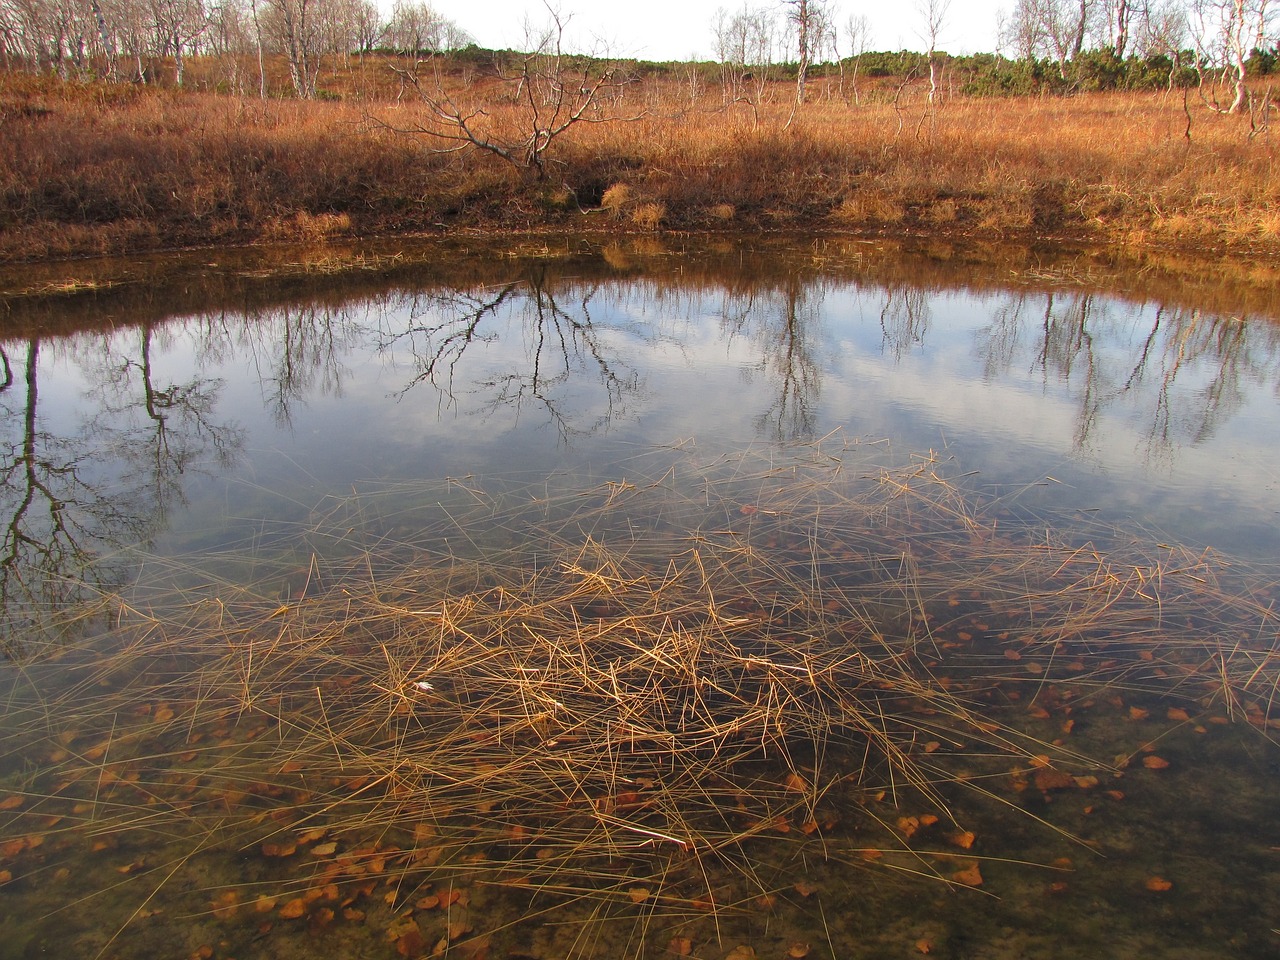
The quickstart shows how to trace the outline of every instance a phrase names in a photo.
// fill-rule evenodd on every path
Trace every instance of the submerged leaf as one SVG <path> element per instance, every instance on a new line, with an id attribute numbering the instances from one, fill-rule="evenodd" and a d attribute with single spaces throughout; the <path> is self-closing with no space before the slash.
<path id="1" fill-rule="evenodd" d="M 408 958 L 415 958 L 420 957 L 426 952 L 426 943 L 419 930 L 415 929 L 409 931 L 398 938 L 396 942 L 397 952 L 402 956 Z"/>
<path id="2" fill-rule="evenodd" d="M 962 831 L 949 837 L 949 842 L 953 845 L 963 849 L 970 849 L 973 845 L 976 839 L 976 835 L 970 831 Z"/>

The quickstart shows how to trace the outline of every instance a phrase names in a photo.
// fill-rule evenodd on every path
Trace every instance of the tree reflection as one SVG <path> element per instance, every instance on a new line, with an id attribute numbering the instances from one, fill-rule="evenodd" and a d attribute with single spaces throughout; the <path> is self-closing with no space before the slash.
<path id="1" fill-rule="evenodd" d="M 826 290 L 822 284 L 791 277 L 780 289 L 750 290 L 725 296 L 720 309 L 721 325 L 729 341 L 738 336 L 748 336 L 759 346 L 759 360 L 743 371 L 748 382 L 758 375 L 773 383 L 771 405 L 753 419 L 756 430 L 783 441 L 811 437 L 815 431 L 821 387 L 821 359 L 817 332 L 821 327 L 821 309 Z"/>
<path id="2" fill-rule="evenodd" d="M 1280 340 L 1275 326 L 1264 321 L 1251 324 L 1239 317 L 1206 315 L 1202 311 L 1161 305 L 1150 307 L 1102 299 L 1090 292 L 1050 290 L 1038 295 L 1023 291 L 1005 299 L 992 314 L 992 322 L 978 334 L 977 343 L 987 377 L 1011 370 L 1027 352 L 1029 372 L 1038 372 L 1045 389 L 1059 384 L 1068 388 L 1076 406 L 1073 446 L 1085 450 L 1092 445 L 1103 415 L 1124 402 L 1145 422 L 1144 440 L 1149 456 L 1165 456 L 1180 442 L 1198 443 L 1208 438 L 1244 403 L 1244 384 L 1275 379 Z"/>
<path id="3" fill-rule="evenodd" d="M 880 323 L 884 348 L 899 362 L 908 352 L 923 346 L 932 319 L 929 292 L 918 286 L 900 285 L 887 288 L 883 305 L 880 311 Z"/>
<path id="4" fill-rule="evenodd" d="M 90 397 L 97 404 L 93 416 L 58 435 L 43 428 L 39 411 L 42 338 L 32 337 L 25 344 L 21 381 L 15 378 L 7 349 L 2 351 L 7 375 L 0 396 L 6 430 L 0 470 L 0 515 L 4 533 L 0 543 L 0 650 L 11 659 L 26 659 L 73 625 L 87 626 L 100 601 L 124 582 L 126 572 L 122 549 L 148 542 L 172 501 L 181 497 L 181 477 L 204 453 L 212 451 L 219 465 L 229 466 L 243 442 L 239 432 L 211 420 L 220 384 L 199 378 L 184 382 L 159 382 L 151 359 L 151 329 L 144 326 L 137 354 L 122 352 L 107 340 L 90 345 Z"/>
<path id="5" fill-rule="evenodd" d="M 628 264 L 593 270 L 580 260 L 489 261 L 467 274 L 397 275 L 394 286 L 375 287 L 368 276 L 357 293 L 330 289 L 233 307 L 219 305 L 170 325 L 157 316 L 118 333 L 54 340 L 35 333 L 0 343 L 0 525 L 0 596 L 5 650 L 17 657 L 22 641 L 59 627 L 124 576 L 101 557 L 147 541 L 184 500 L 185 478 L 198 469 L 228 470 L 244 448 L 243 432 L 217 419 L 222 382 L 191 371 L 170 373 L 165 362 L 169 345 L 185 339 L 193 363 L 232 365 L 260 389 L 263 406 L 278 425 L 291 425 L 299 406 L 321 395 L 341 396 L 371 352 L 383 358 L 400 398 L 434 388 L 441 409 L 496 421 L 500 416 L 551 427 L 562 444 L 606 431 L 638 408 L 646 385 L 642 346 L 673 343 L 697 364 L 703 350 L 736 345 L 743 377 L 754 386 L 750 421 L 758 433 L 783 441 L 811 437 L 819 428 L 826 366 L 836 358 L 823 333 L 842 303 L 854 303 L 863 326 L 847 331 L 851 341 L 902 367 L 956 331 L 940 323 L 939 293 L 974 289 L 935 273 L 911 283 L 902 268 L 837 267 L 765 258 L 741 264 L 697 264 L 678 277 Z M 1178 444 L 1204 441 L 1240 410 L 1253 385 L 1278 380 L 1280 327 L 1170 303 L 1125 300 L 1058 279 L 1051 286 L 981 287 L 987 322 L 973 340 L 985 378 L 1018 380 L 1018 389 L 1049 392 L 1072 406 L 1071 441 L 1077 450 L 1099 447 L 1136 423 L 1149 456 L 1171 456 Z M 93 410 L 54 431 L 41 419 L 40 366 L 59 351 L 79 364 Z M 933 385 L 904 375 L 898 389 L 931 391 Z M 847 421 L 851 411 L 831 410 L 833 422 Z"/>
<path id="6" fill-rule="evenodd" d="M 601 290 L 600 283 L 555 285 L 545 265 L 533 264 L 517 278 L 492 288 L 416 293 L 386 308 L 376 336 L 378 349 L 387 355 L 407 349 L 414 373 L 399 393 L 402 397 L 421 384 L 429 384 L 439 390 L 442 404 L 457 409 L 466 393 L 481 397 L 474 411 L 488 417 L 505 408 L 519 416 L 528 406 L 539 408 L 562 442 L 602 431 L 627 410 L 628 401 L 642 390 L 639 373 L 620 354 L 617 342 L 621 328 L 593 318 L 594 305 Z M 519 344 L 515 351 L 498 349 L 500 343 L 511 347 L 510 323 L 519 323 Z M 465 358 L 478 347 L 484 348 L 467 371 L 465 383 L 461 378 Z M 601 387 L 601 398 L 593 401 L 582 394 L 587 383 Z M 477 372 L 472 367 L 496 359 L 496 364 Z M 583 411 L 597 411 L 584 419 Z"/>
<path id="7" fill-rule="evenodd" d="M 217 422 L 214 416 L 223 381 L 197 376 L 181 381 L 160 378 L 153 366 L 152 351 L 156 328 L 148 323 L 139 327 L 137 353 L 104 339 L 91 367 L 94 374 L 87 394 L 98 410 L 88 423 L 88 432 L 97 438 L 104 458 L 124 475 L 134 478 L 136 496 L 157 525 L 166 519 L 170 507 L 185 503 L 182 480 L 192 466 L 203 463 L 225 470 L 234 464 L 243 445 L 243 431 L 235 426 Z"/>

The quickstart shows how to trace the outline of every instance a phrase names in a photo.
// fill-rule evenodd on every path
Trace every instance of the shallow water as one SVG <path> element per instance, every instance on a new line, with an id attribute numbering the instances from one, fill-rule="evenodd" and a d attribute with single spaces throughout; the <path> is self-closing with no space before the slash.
<path id="1" fill-rule="evenodd" d="M 1274 823 L 1277 513 L 1280 509 L 1280 309 L 1268 278 L 1197 279 L 1072 251 L 973 251 L 840 242 L 666 246 L 551 241 L 519 252 L 449 247 L 370 250 L 348 276 L 302 265 L 267 278 L 232 260 L 115 265 L 127 282 L 90 296 L 15 300 L 6 338 L 3 610 L 7 698 L 0 955 L 411 956 L 825 956 L 844 957 L 1263 956 L 1280 952 L 1280 833 Z M 874 660 L 871 633 L 888 637 L 876 684 L 924 684 L 900 699 L 843 700 L 856 678 L 837 672 L 820 693 L 822 737 L 783 735 L 761 756 L 716 768 L 735 738 L 636 776 L 650 785 L 595 793 L 602 759 L 539 727 L 497 745 L 511 770 L 546 749 L 602 816 L 564 821 L 499 777 L 461 800 L 402 766 L 425 747 L 406 733 L 401 705 L 426 655 L 414 631 L 443 631 L 445 599 L 465 605 L 472 635 L 505 617 L 493 590 L 541 611 L 571 610 L 570 635 L 598 622 L 600 644 L 675 594 L 664 619 L 721 640 L 740 627 L 772 653 L 735 641 L 718 711 L 755 699 L 757 660 L 833 656 L 809 644 L 839 636 Z M 489 715 L 457 687 L 443 712 L 414 701 L 415 735 L 450 736 Z M 871 701 L 891 712 L 880 727 L 908 765 L 866 759 L 876 740 L 854 717 Z M 362 712 L 315 751 L 332 696 Z M 586 686 L 558 708 L 595 719 L 604 709 Z M 582 660 L 580 678 L 633 655 L 627 645 Z M 674 790 L 725 775 L 712 804 Z M 221 674 L 230 648 L 244 650 L 242 690 Z M 902 784 L 902 771 L 925 770 L 936 786 Z M 393 753 L 370 731 L 395 728 Z M 539 577 L 574 569 L 581 585 Z M 253 656 L 287 664 L 275 678 Z M 434 656 L 459 656 L 456 636 Z"/>

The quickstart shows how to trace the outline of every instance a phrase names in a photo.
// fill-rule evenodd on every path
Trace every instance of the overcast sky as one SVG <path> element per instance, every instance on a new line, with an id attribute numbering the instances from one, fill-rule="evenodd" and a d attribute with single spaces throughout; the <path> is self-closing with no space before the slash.
<path id="1" fill-rule="evenodd" d="M 712 26 L 717 9 L 742 10 L 742 0 L 561 0 L 558 9 L 571 17 L 567 33 L 575 49 L 591 48 L 598 40 L 611 56 L 655 60 L 710 59 L 712 51 Z M 481 46 L 493 48 L 521 48 L 526 17 L 540 24 L 547 19 L 546 7 L 537 0 L 432 0 L 431 6 L 469 32 Z M 869 0 L 837 0 L 835 18 L 843 42 L 849 15 L 866 15 L 872 27 L 870 50 L 926 49 L 924 18 L 913 0 L 892 0 L 876 3 Z M 950 0 L 938 47 L 955 54 L 995 50 L 998 10 L 1011 8 L 1013 0 Z M 749 7 L 782 7 L 782 0 L 749 0 Z M 389 11 L 392 0 L 381 0 Z"/>

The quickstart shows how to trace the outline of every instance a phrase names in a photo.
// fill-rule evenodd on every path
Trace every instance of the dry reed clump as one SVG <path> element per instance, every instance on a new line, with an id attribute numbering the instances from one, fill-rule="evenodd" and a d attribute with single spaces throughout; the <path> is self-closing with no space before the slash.
<path id="1" fill-rule="evenodd" d="M 995 197 L 978 202 L 974 207 L 974 213 L 978 229 L 986 233 L 999 236 L 1009 233 L 1025 232 L 1035 225 L 1035 212 L 1028 198 L 1016 195 L 1004 197 Z"/>
<path id="2" fill-rule="evenodd" d="M 949 198 L 943 198 L 927 205 L 924 216 L 927 221 L 936 224 L 947 224 L 954 223 L 958 218 L 958 210 L 956 202 Z"/>
<path id="3" fill-rule="evenodd" d="M 668 452 L 631 465 L 644 477 L 576 489 L 462 486 L 395 487 L 334 504 L 306 537 L 314 552 L 300 596 L 280 602 L 219 581 L 216 589 L 149 581 L 156 594 L 118 601 L 117 629 L 57 667 L 77 682 L 55 690 L 33 664 L 9 699 L 24 751 L 43 767 L 30 781 L 26 816 L 63 817 L 98 836 L 146 833 L 258 849 L 275 864 L 307 845 L 331 900 L 383 891 L 397 909 L 423 892 L 479 882 L 527 892 L 539 904 L 588 901 L 593 915 L 643 906 L 649 919 L 747 906 L 807 855 L 849 863 L 879 862 L 969 885 L 977 875 L 898 823 L 894 806 L 928 811 L 945 836 L 963 837 L 964 792 L 996 789 L 979 776 L 1051 768 L 1088 775 L 1107 766 L 1022 733 L 997 704 L 1020 701 L 1024 688 L 1166 693 L 1272 730 L 1270 707 L 1280 689 L 1280 655 L 1239 636 L 1275 636 L 1274 583 L 1232 593 L 1212 556 L 1109 556 L 1094 547 L 1056 543 L 1039 524 L 999 525 L 929 457 L 905 469 L 852 476 L 857 451 L 810 448 L 792 457 L 750 454 L 707 463 Z M 273 872 L 234 895 L 280 902 L 312 879 Z"/>
<path id="4" fill-rule="evenodd" d="M 906 210 L 897 198 L 875 190 L 863 189 L 843 200 L 833 213 L 833 218 L 850 226 L 865 224 L 893 224 L 901 222 L 906 217 Z"/>
<path id="5" fill-rule="evenodd" d="M 627 184 L 619 183 L 608 187 L 602 196 L 601 205 L 603 209 L 610 211 L 616 216 L 621 217 L 624 209 L 634 201 L 634 191 Z"/>
<path id="6" fill-rule="evenodd" d="M 727 222 L 733 220 L 736 214 L 736 211 L 733 205 L 726 203 L 712 205 L 708 210 L 708 216 L 715 221 Z"/>
<path id="7" fill-rule="evenodd" d="M 266 239 L 279 242 L 288 241 L 318 242 L 347 234 L 351 228 L 351 218 L 346 214 L 333 214 L 329 213 L 313 214 L 302 211 L 287 220 L 272 219 L 266 223 L 263 234 Z"/>
<path id="8" fill-rule="evenodd" d="M 667 208 L 665 204 L 658 202 L 647 202 L 636 205 L 631 214 L 631 219 L 634 224 L 644 229 L 651 230 L 656 230 L 662 225 L 667 215 Z"/>

